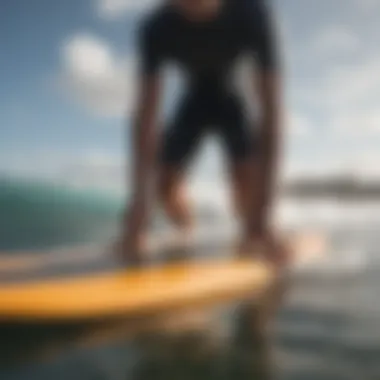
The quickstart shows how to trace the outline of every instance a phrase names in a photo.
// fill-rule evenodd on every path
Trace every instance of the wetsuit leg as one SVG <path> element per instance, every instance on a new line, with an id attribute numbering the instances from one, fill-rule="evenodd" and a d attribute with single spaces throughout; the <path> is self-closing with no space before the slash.
<path id="1" fill-rule="evenodd" d="M 190 94 L 184 98 L 177 111 L 171 123 L 164 132 L 163 136 L 160 162 L 165 166 L 175 167 L 180 169 L 187 165 L 199 146 L 199 143 L 204 133 L 207 121 L 207 109 L 201 97 Z"/>
<path id="2" fill-rule="evenodd" d="M 190 236 L 193 225 L 193 219 L 191 203 L 183 180 L 185 172 L 190 161 L 198 147 L 206 127 L 205 112 L 207 108 L 204 103 L 202 97 L 192 94 L 184 98 L 173 119 L 164 133 L 163 137 L 158 180 L 158 188 L 159 200 L 169 220 L 182 231 L 181 236 Z"/>
<path id="3" fill-rule="evenodd" d="M 245 161 L 254 155 L 258 150 L 258 135 L 249 121 L 244 109 L 243 102 L 238 96 L 229 95 L 222 98 L 218 107 L 214 112 L 216 120 L 215 126 L 216 132 L 221 138 L 225 148 L 230 163 L 232 164 Z"/>
<path id="4" fill-rule="evenodd" d="M 213 113 L 215 117 L 214 132 L 222 141 L 227 158 L 227 171 L 229 172 L 232 197 L 232 202 L 234 206 L 236 215 L 243 228 L 247 219 L 250 214 L 252 200 L 255 196 L 256 180 L 254 160 L 254 156 L 258 153 L 258 141 L 257 136 L 244 111 L 244 103 L 236 96 L 231 95 L 221 96 L 215 106 Z"/>

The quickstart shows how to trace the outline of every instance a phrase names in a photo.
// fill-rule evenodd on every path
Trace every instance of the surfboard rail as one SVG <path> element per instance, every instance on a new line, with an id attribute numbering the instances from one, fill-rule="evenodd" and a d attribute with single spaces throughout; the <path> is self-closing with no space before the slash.
<path id="1" fill-rule="evenodd" d="M 230 260 L 186 262 L 134 270 L 121 270 L 114 272 L 89 275 L 82 277 L 50 279 L 39 282 L 12 284 L 0 287 L 0 320 L 34 320 L 43 321 L 80 320 L 118 316 L 132 316 L 201 304 L 225 301 L 255 295 L 264 289 L 270 283 L 273 276 L 271 269 L 263 263 L 245 260 L 229 259 Z"/>

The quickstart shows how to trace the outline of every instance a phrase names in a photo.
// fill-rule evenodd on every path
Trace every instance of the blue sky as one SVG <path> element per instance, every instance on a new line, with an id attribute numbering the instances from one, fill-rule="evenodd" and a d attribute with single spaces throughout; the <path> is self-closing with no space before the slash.
<path id="1" fill-rule="evenodd" d="M 136 61 L 133 43 L 134 29 L 142 14 L 155 0 L 2 0 L 2 10 L 0 14 L 0 38 L 2 49 L 0 60 L 0 171 L 39 177 L 47 177 L 75 182 L 86 181 L 95 185 L 105 183 L 121 183 L 126 154 L 125 143 L 128 132 L 128 118 L 133 100 L 133 71 Z M 380 55 L 378 51 L 379 32 L 377 16 L 380 11 L 380 0 L 276 0 L 274 3 L 282 36 L 286 71 L 285 143 L 284 172 L 289 174 L 310 173 L 329 173 L 339 170 L 353 170 L 377 176 L 380 169 L 376 168 L 380 138 Z M 206 144 L 201 159 L 203 171 L 196 168 L 199 178 L 221 171 L 216 145 Z M 173 88 L 169 87 L 167 98 L 169 103 Z"/>

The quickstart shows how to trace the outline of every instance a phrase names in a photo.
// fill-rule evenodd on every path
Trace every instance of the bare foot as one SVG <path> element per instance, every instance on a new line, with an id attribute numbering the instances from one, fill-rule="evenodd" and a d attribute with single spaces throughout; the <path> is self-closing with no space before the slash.
<path id="1" fill-rule="evenodd" d="M 287 244 L 278 238 L 270 237 L 263 238 L 254 238 L 242 241 L 239 245 L 237 251 L 238 256 L 244 258 L 254 258 L 267 261 L 272 264 L 274 264 L 277 268 L 281 268 L 285 267 L 289 264 L 290 258 L 290 250 Z"/>
<path id="2" fill-rule="evenodd" d="M 147 262 L 148 254 L 148 246 L 146 237 L 142 235 L 139 239 L 133 238 L 129 238 L 123 235 L 120 240 L 115 243 L 113 251 L 116 253 L 118 259 L 121 259 L 123 263 L 129 266 L 137 267 L 142 266 Z"/>
<path id="3" fill-rule="evenodd" d="M 238 243 L 237 248 L 236 247 L 237 256 L 241 258 L 263 259 L 265 256 L 265 247 L 263 242 L 255 241 L 251 241 L 243 240 Z"/>
<path id="4" fill-rule="evenodd" d="M 194 237 L 193 230 L 189 228 L 184 228 L 175 231 L 168 236 L 165 242 L 164 248 L 165 256 L 165 260 L 173 261 L 187 259 L 194 244 Z"/>

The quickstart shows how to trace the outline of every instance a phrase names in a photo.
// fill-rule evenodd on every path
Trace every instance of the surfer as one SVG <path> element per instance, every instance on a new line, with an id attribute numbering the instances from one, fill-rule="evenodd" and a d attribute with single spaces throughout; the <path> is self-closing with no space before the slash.
<path id="1" fill-rule="evenodd" d="M 275 35 L 270 8 L 266 0 L 166 0 L 161 3 L 144 19 L 139 28 L 138 41 L 140 68 L 138 80 L 138 100 L 132 135 L 134 147 L 131 203 L 127 211 L 123 228 L 122 249 L 128 259 L 139 261 L 143 256 L 152 189 L 154 187 L 160 203 L 170 219 L 182 234 L 189 235 L 193 226 L 191 212 L 184 185 L 184 177 L 190 161 L 193 157 L 201 139 L 207 132 L 212 131 L 221 138 L 228 158 L 228 165 L 236 211 L 241 223 L 241 239 L 239 252 L 243 253 L 254 252 L 258 245 L 265 250 L 271 259 L 278 259 L 284 251 L 269 223 L 275 183 L 279 135 L 280 81 L 281 75 Z M 173 119 L 161 137 L 158 132 L 158 116 L 161 97 L 161 69 L 166 62 L 175 62 L 186 72 L 186 90 Z M 255 73 L 255 82 L 251 79 L 261 107 L 260 120 L 253 124 L 247 116 L 241 96 L 233 85 L 231 79 L 235 65 L 241 56 L 247 54 L 254 58 L 252 68 Z"/>

